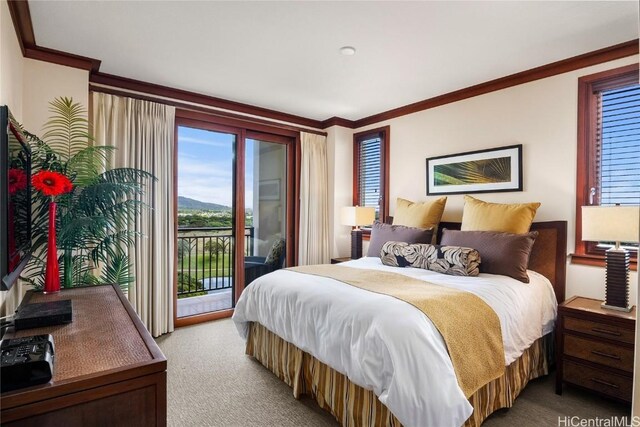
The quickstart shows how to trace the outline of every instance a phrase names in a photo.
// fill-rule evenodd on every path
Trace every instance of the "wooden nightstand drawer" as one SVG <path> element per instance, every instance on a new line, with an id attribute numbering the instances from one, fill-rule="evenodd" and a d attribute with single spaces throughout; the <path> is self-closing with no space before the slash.
<path id="1" fill-rule="evenodd" d="M 564 380 L 568 382 L 594 390 L 612 397 L 624 400 L 630 402 L 632 395 L 632 378 L 611 373 L 606 371 L 575 363 L 568 361 L 564 361 Z"/>
<path id="2" fill-rule="evenodd" d="M 634 364 L 634 351 L 631 349 L 579 337 L 567 333 L 564 338 L 564 354 L 619 369 L 632 373 Z"/>
<path id="3" fill-rule="evenodd" d="M 560 304 L 558 308 L 556 359 L 557 363 L 556 380 L 556 393 L 561 395 L 564 382 L 580 386 L 623 401 L 630 402 L 632 393 L 636 316 L 637 311 L 635 307 L 629 312 L 606 309 L 602 307 L 602 301 L 597 299 L 575 296 Z"/>
<path id="4" fill-rule="evenodd" d="M 623 328 L 619 326 L 595 322 L 566 316 L 564 319 L 564 328 L 570 330 L 587 334 L 597 337 L 606 338 L 626 343 L 633 344 L 635 340 L 635 332 L 631 329 Z"/>

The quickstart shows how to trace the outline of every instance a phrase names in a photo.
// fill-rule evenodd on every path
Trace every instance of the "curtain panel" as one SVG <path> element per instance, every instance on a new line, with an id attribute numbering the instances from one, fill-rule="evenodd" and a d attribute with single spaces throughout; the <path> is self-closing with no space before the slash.
<path id="1" fill-rule="evenodd" d="M 175 127 L 175 107 L 147 101 L 93 92 L 93 132 L 96 145 L 108 145 L 116 147 L 110 158 L 110 167 L 134 167 L 153 174 L 157 180 L 148 182 L 141 200 L 148 206 L 135 220 L 135 230 L 140 233 L 133 247 L 128 249 L 136 281 L 129 286 L 128 298 L 143 322 L 154 337 L 173 331 L 174 310 L 173 293 L 174 271 L 174 246 L 175 238 L 173 158 Z"/>
<path id="2" fill-rule="evenodd" d="M 328 172 L 326 136 L 301 132 L 300 208 L 298 265 L 324 264 L 330 262 L 329 216 L 328 207 Z"/>

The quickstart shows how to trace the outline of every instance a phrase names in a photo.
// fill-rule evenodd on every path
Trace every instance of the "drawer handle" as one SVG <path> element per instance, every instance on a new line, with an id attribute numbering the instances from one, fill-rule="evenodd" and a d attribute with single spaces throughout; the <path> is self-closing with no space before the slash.
<path id="1" fill-rule="evenodd" d="M 592 350 L 591 353 L 600 356 L 610 358 L 616 360 L 621 360 L 621 357 L 617 355 L 611 354 L 606 353 L 595 350 Z"/>
<path id="2" fill-rule="evenodd" d="M 621 334 L 620 332 L 603 329 L 595 327 L 591 329 L 593 332 L 606 334 L 614 336 L 621 336 Z"/>
<path id="3" fill-rule="evenodd" d="M 591 378 L 591 381 L 613 388 L 618 389 L 619 387 L 618 385 L 596 378 Z"/>

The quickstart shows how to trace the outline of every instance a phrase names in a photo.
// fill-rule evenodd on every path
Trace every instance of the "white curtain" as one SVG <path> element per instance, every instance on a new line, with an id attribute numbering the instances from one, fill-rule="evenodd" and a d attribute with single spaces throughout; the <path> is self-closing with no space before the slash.
<path id="1" fill-rule="evenodd" d="M 153 336 L 173 331 L 174 235 L 174 200 L 173 155 L 175 124 L 175 107 L 146 101 L 93 92 L 93 129 L 96 145 L 108 145 L 117 147 L 111 157 L 111 167 L 134 167 L 153 174 L 157 180 L 146 184 L 143 200 L 149 207 L 135 220 L 135 228 L 140 234 L 129 254 L 134 269 L 135 282 L 130 285 L 128 297 L 139 316 Z"/>
<path id="2" fill-rule="evenodd" d="M 304 265 L 328 263 L 330 259 L 329 218 L 328 205 L 328 171 L 326 137 L 321 135 L 301 132 L 301 166 L 300 189 L 300 220 L 298 265 Z"/>

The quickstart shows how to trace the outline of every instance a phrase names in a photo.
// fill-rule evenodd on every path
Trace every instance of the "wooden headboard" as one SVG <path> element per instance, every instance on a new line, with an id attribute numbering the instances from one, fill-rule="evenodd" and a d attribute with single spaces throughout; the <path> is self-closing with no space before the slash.
<path id="1" fill-rule="evenodd" d="M 529 269 L 537 272 L 548 278 L 553 286 L 558 303 L 565 301 L 566 273 L 567 237 L 567 221 L 548 221 L 546 222 L 534 222 L 531 227 L 531 231 L 537 231 L 539 234 L 534 244 L 529 262 Z M 439 224 L 437 235 L 437 243 L 441 241 L 443 227 L 444 228 L 455 230 L 459 230 L 462 224 L 458 222 L 443 222 Z M 392 216 L 386 219 L 386 223 L 392 223 Z"/>

